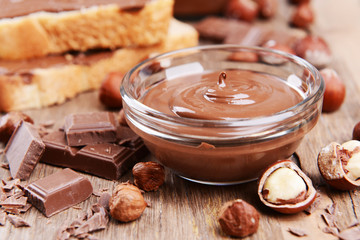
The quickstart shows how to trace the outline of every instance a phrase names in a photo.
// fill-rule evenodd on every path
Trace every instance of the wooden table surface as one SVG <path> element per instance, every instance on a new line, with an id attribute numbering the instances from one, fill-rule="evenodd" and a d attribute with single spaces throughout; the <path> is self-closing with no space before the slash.
<path id="1" fill-rule="evenodd" d="M 225 239 L 229 238 L 222 233 L 217 222 L 217 214 L 220 207 L 226 201 L 241 198 L 252 204 L 261 213 L 259 230 L 247 239 L 299 239 L 288 232 L 289 227 L 299 228 L 307 232 L 308 236 L 300 239 L 338 239 L 332 235 L 324 233 L 322 230 L 326 225 L 321 216 L 327 206 L 333 203 L 337 205 L 335 214 L 340 230 L 345 229 L 356 220 L 360 220 L 360 190 L 348 191 L 337 191 L 327 186 L 321 178 L 316 163 L 316 157 L 321 148 L 332 141 L 341 143 L 351 139 L 353 127 L 360 119 L 360 0 L 354 0 L 341 1 L 335 0 L 312 0 L 316 15 L 316 21 L 311 30 L 327 40 L 332 50 L 334 57 L 330 66 L 337 70 L 346 83 L 347 95 L 344 104 L 339 111 L 329 114 L 322 114 L 317 125 L 305 138 L 297 151 L 303 171 L 309 175 L 321 196 L 321 202 L 319 208 L 309 216 L 303 212 L 293 215 L 285 215 L 277 213 L 263 206 L 256 194 L 256 182 L 232 186 L 210 186 L 193 183 L 182 179 L 175 175 L 170 170 L 166 168 L 166 183 L 157 191 L 143 194 L 146 200 L 151 203 L 151 207 L 147 208 L 139 220 L 128 223 L 120 223 L 111 219 L 108 225 L 107 229 L 94 233 L 97 238 L 102 239 Z M 80 214 L 99 199 L 93 194 L 89 199 L 77 205 L 83 209 L 71 208 L 49 218 L 44 217 L 37 209 L 33 208 L 21 216 L 32 226 L 27 228 L 15 228 L 8 222 L 0 228 L 0 239 L 54 239 L 57 230 L 64 223 L 74 220 Z M 98 102 L 97 92 L 89 92 L 80 95 L 62 105 L 36 110 L 26 111 L 38 124 L 52 119 L 56 121 L 55 127 L 61 126 L 65 116 L 71 113 L 104 110 L 103 106 Z M 291 12 L 288 5 L 283 3 L 286 0 L 278 0 L 282 3 L 276 18 L 271 21 L 274 27 L 285 28 Z M 38 164 L 28 181 L 31 182 L 48 175 L 60 169 L 55 167 L 42 164 Z M 105 180 L 91 175 L 84 174 L 92 183 L 95 190 L 108 188 L 110 192 L 118 182 Z M 7 170 L 0 169 L 0 177 L 5 179 L 10 175 Z M 132 176 L 129 172 L 118 181 L 132 181 Z"/>

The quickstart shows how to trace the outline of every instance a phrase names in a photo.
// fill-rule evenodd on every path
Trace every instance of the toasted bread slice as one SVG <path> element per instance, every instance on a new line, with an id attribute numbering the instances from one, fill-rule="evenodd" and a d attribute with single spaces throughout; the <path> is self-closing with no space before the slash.
<path id="1" fill-rule="evenodd" d="M 54 56 L 22 61 L 0 61 L 0 111 L 10 111 L 27 109 L 32 108 L 39 108 L 55 104 L 60 104 L 82 92 L 99 88 L 106 74 L 113 71 L 127 72 L 140 61 L 155 53 L 160 53 L 182 48 L 194 46 L 198 45 L 198 32 L 191 26 L 173 19 L 170 24 L 166 39 L 162 43 L 149 47 L 133 47 L 123 48 L 113 51 L 102 51 L 95 53 L 87 53 L 86 57 L 75 55 Z"/>

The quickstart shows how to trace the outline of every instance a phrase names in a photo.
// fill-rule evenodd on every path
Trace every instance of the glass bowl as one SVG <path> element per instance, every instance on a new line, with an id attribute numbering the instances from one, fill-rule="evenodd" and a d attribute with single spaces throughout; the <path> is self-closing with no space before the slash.
<path id="1" fill-rule="evenodd" d="M 143 139 L 145 144 L 160 163 L 176 172 L 179 176 L 194 181 L 207 184 L 223 185 L 240 183 L 256 179 L 265 167 L 278 160 L 288 158 L 293 154 L 303 138 L 316 124 L 321 113 L 322 101 L 324 89 L 324 82 L 316 68 L 304 60 L 293 55 L 274 50 L 256 47 L 243 47 L 235 45 L 208 45 L 174 51 L 151 58 L 142 62 L 129 71 L 124 77 L 121 87 L 121 93 L 123 100 L 123 107 L 128 125 Z M 184 84 L 196 88 L 196 76 L 209 73 L 220 73 L 224 71 L 235 71 L 259 74 L 255 76 L 270 76 L 278 79 L 278 84 L 287 85 L 301 96 L 300 100 L 294 104 L 278 111 L 262 114 L 263 110 L 259 107 L 259 115 L 224 118 L 217 116 L 213 119 L 192 117 L 162 111 L 150 106 L 144 100 L 151 90 L 160 86 L 166 86 L 176 79 L 181 78 Z M 160 94 L 154 101 L 165 101 L 178 93 L 166 94 L 169 89 L 163 89 L 164 95 Z M 281 102 L 288 102 L 287 98 L 281 99 L 279 94 L 274 96 Z M 230 103 L 225 103 L 224 108 L 232 107 Z M 206 107 L 200 107 L 201 111 L 207 111 Z M 221 116 L 221 111 L 215 114 Z"/>

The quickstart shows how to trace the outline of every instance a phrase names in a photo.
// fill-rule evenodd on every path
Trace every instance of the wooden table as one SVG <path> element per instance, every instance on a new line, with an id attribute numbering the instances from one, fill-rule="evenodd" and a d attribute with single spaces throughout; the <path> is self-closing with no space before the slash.
<path id="1" fill-rule="evenodd" d="M 288 232 L 289 227 L 299 228 L 307 232 L 308 236 L 300 239 L 338 239 L 332 235 L 324 233 L 322 230 L 326 225 L 321 216 L 327 206 L 336 202 L 336 213 L 337 223 L 340 229 L 344 229 L 357 219 L 360 220 L 360 191 L 337 191 L 325 185 L 319 173 L 316 163 L 317 155 L 321 148 L 332 141 L 341 143 L 351 139 L 353 126 L 360 120 L 360 62 L 360 0 L 354 0 L 341 1 L 335 0 L 314 0 L 313 5 L 316 11 L 316 22 L 312 27 L 312 31 L 324 37 L 330 44 L 334 57 L 331 67 L 335 68 L 346 83 L 347 91 L 345 102 L 339 111 L 329 114 L 323 114 L 315 128 L 305 138 L 297 152 L 300 157 L 302 169 L 310 176 L 321 195 L 321 203 L 317 211 L 309 215 L 302 213 L 291 215 L 283 215 L 270 210 L 261 204 L 257 196 L 255 182 L 233 186 L 209 186 L 193 183 L 182 179 L 175 175 L 167 168 L 166 173 L 166 181 L 159 191 L 144 194 L 145 200 L 151 203 L 151 207 L 147 208 L 140 219 L 129 223 L 120 223 L 111 219 L 107 229 L 93 234 L 100 239 L 210 239 L 229 238 L 221 232 L 217 220 L 217 214 L 220 207 L 226 201 L 241 198 L 254 205 L 261 215 L 258 232 L 247 239 L 299 239 Z M 97 197 L 92 195 L 89 199 L 77 205 L 83 209 L 71 208 L 50 218 L 44 217 L 37 209 L 33 208 L 21 216 L 32 225 L 28 228 L 15 228 L 8 221 L 6 226 L 0 227 L 0 239 L 54 239 L 59 226 L 68 221 L 72 221 L 82 212 L 97 201 Z M 74 99 L 60 106 L 55 106 L 39 110 L 25 111 L 39 123 L 51 120 L 56 120 L 55 128 L 61 126 L 65 116 L 71 113 L 104 110 L 103 106 L 98 102 L 97 92 L 89 92 L 80 95 Z M 286 24 L 291 12 L 288 5 L 284 4 L 285 0 L 279 0 L 282 2 L 277 17 L 271 22 L 272 26 L 287 28 Z M 106 188 L 111 192 L 117 182 L 105 180 L 91 175 L 84 174 L 92 183 L 95 190 Z M 30 182 L 59 170 L 59 168 L 42 164 L 38 164 L 29 181 Z M 129 172 L 118 181 L 132 181 L 132 176 Z M 0 177 L 7 178 L 9 174 L 8 170 L 0 169 Z"/>

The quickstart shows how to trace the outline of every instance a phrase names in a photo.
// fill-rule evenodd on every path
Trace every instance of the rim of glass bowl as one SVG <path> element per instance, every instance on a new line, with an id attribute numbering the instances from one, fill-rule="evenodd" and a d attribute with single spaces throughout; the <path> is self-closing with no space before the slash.
<path id="1" fill-rule="evenodd" d="M 196 126 L 206 124 L 210 124 L 214 127 L 218 126 L 221 127 L 229 126 L 236 127 L 262 125 L 275 123 L 295 116 L 305 110 L 304 107 L 316 104 L 321 98 L 324 92 L 324 81 L 319 72 L 314 66 L 305 60 L 297 56 L 280 51 L 259 47 L 247 47 L 239 45 L 227 44 L 221 45 L 204 45 L 167 52 L 145 60 L 135 66 L 125 74 L 120 89 L 123 101 L 130 107 L 132 111 L 136 111 L 138 114 L 150 116 L 174 123 Z M 189 118 L 184 118 L 179 116 L 166 114 L 149 107 L 136 99 L 129 92 L 130 80 L 133 73 L 151 61 L 164 59 L 180 53 L 189 52 L 198 52 L 204 50 L 227 50 L 234 49 L 243 50 L 251 52 L 259 52 L 275 54 L 284 57 L 292 62 L 302 66 L 305 69 L 309 70 L 314 79 L 314 83 L 315 87 L 310 95 L 306 97 L 302 101 L 295 105 L 282 111 L 269 115 L 261 116 L 250 118 L 236 118 L 220 120 L 197 119 Z"/>

